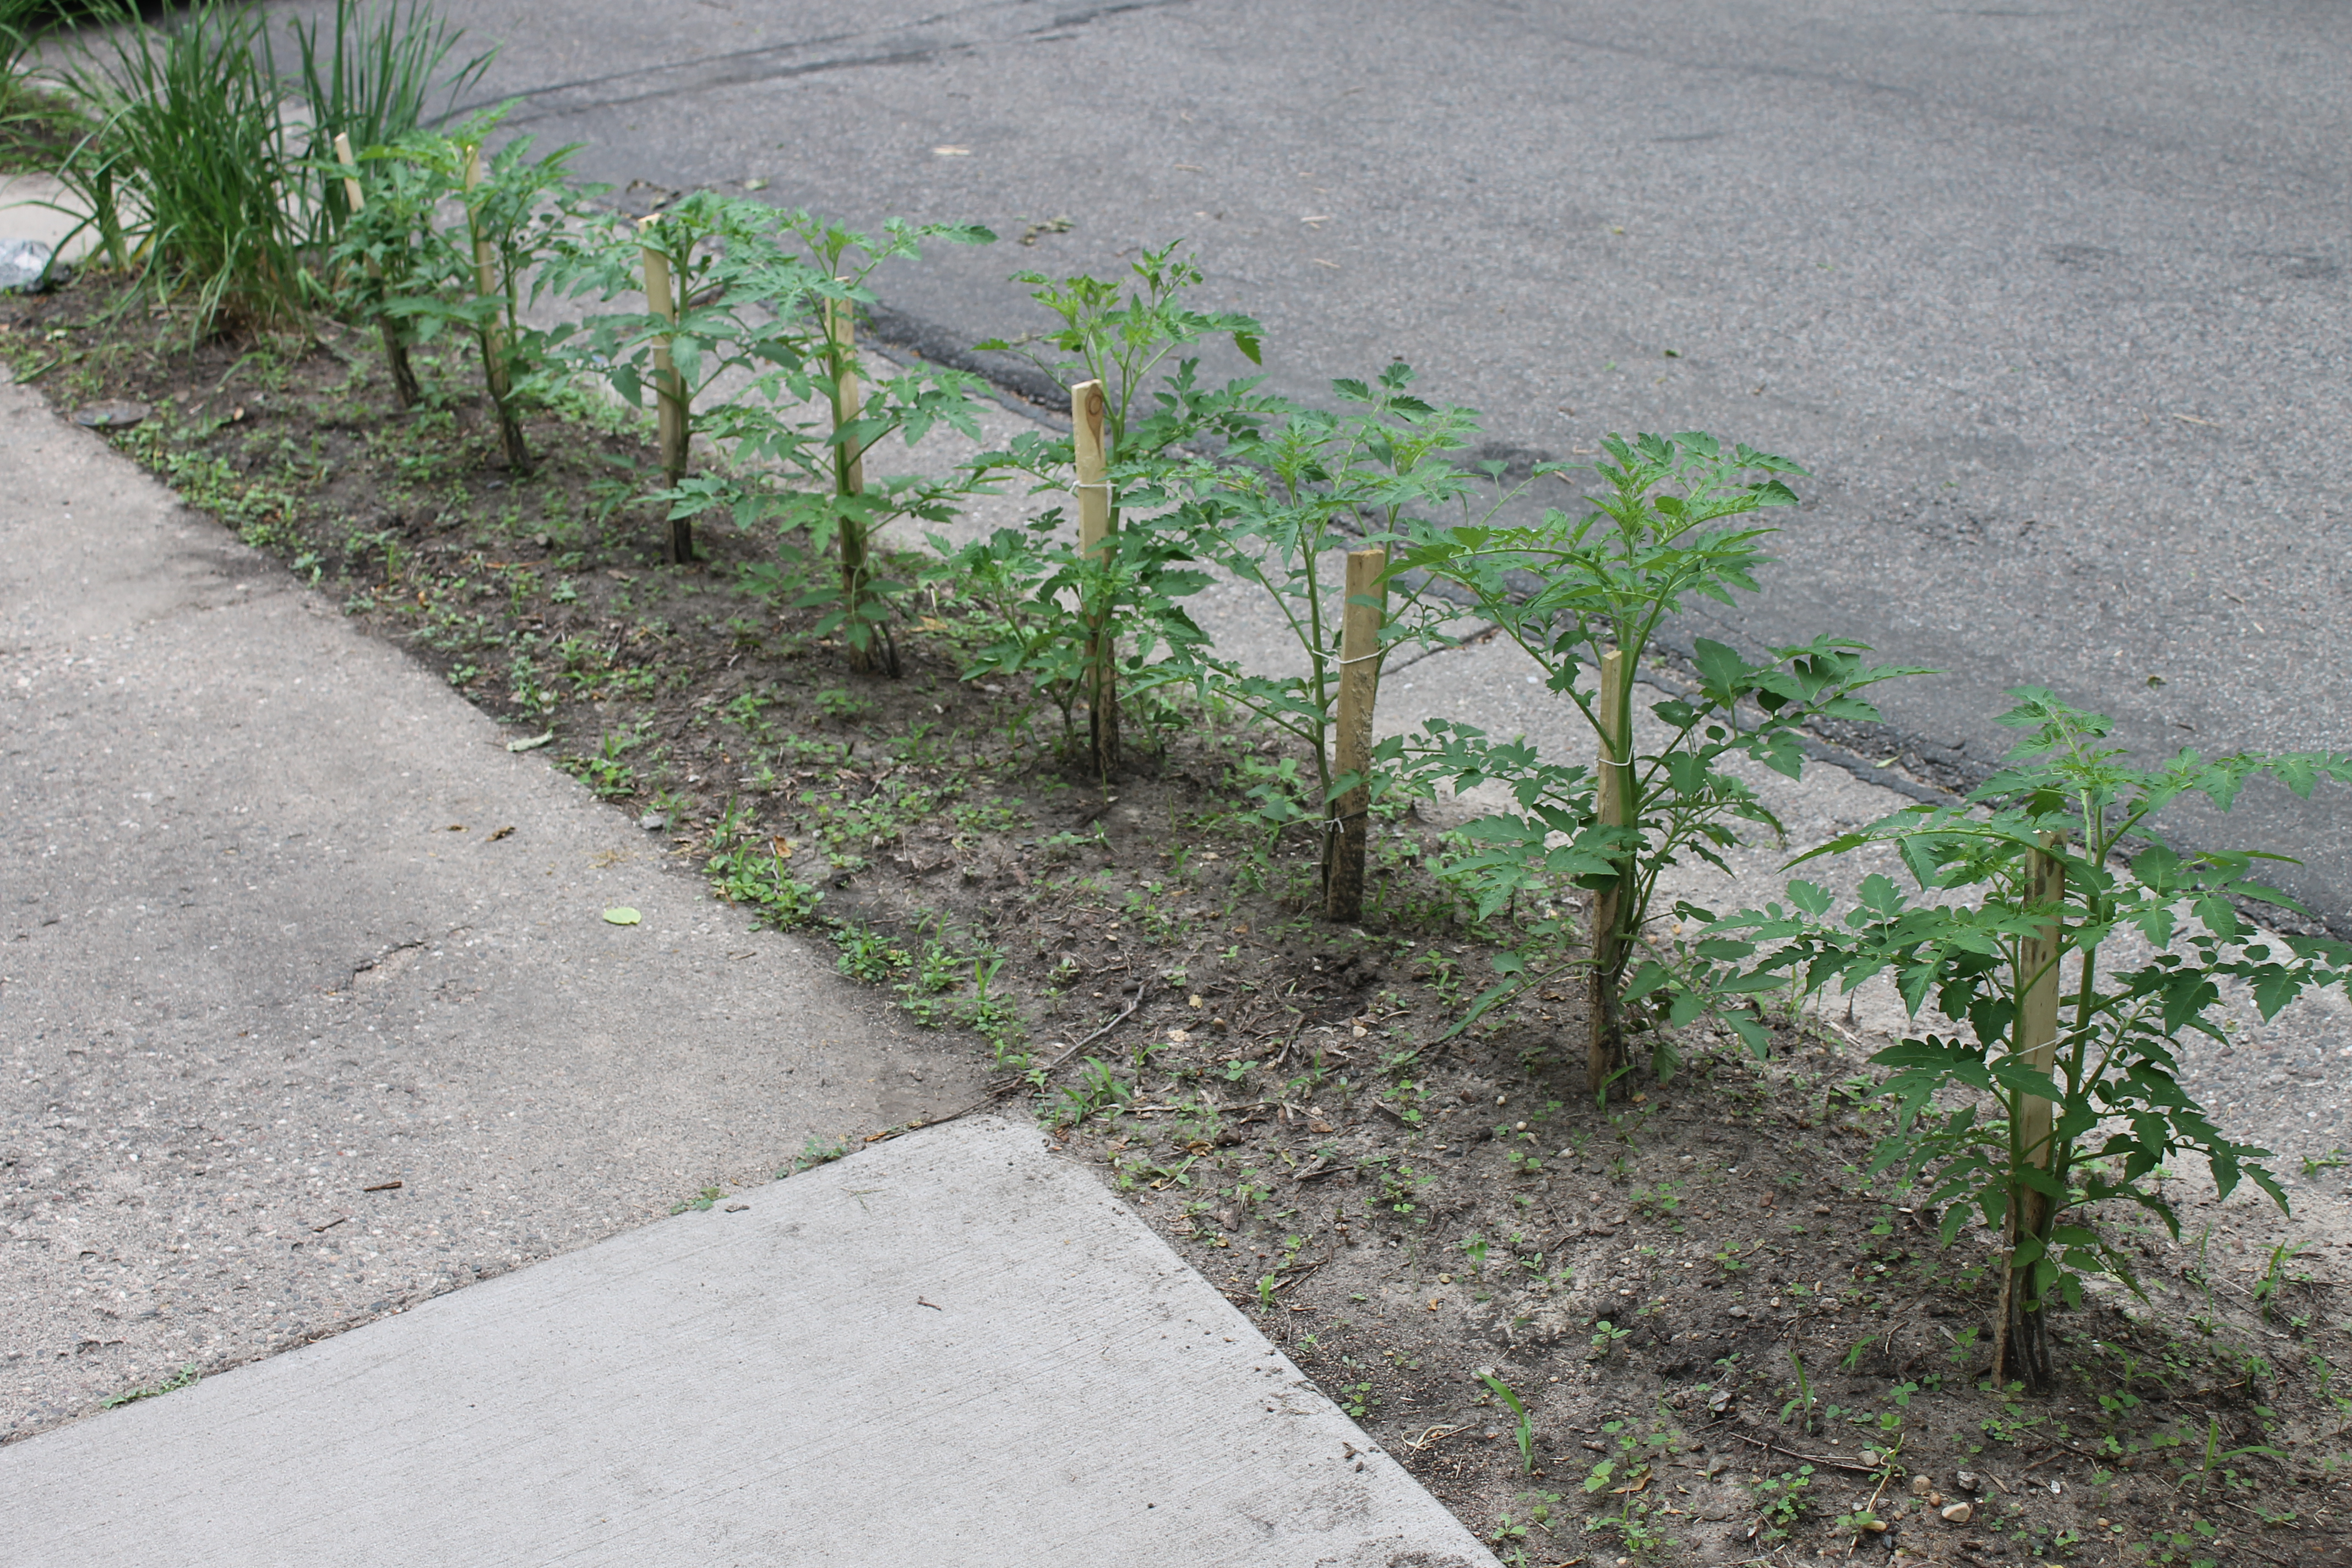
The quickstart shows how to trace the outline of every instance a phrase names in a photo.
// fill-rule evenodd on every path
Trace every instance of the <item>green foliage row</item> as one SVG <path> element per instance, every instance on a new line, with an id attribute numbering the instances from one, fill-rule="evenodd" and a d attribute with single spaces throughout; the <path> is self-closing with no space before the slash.
<path id="1" fill-rule="evenodd" d="M 530 466 L 522 414 L 586 377 L 670 427 L 658 490 L 673 559 L 691 559 L 694 520 L 718 513 L 776 540 L 748 584 L 816 611 L 861 671 L 897 672 L 896 626 L 915 592 L 953 600 L 976 626 L 966 677 L 1026 680 L 1076 735 L 1079 710 L 1117 689 L 1156 724 L 1191 700 L 1246 711 L 1302 744 L 1308 764 L 1253 780 L 1264 825 L 1326 833 L 1334 801 L 1357 786 L 1381 799 L 1498 785 L 1510 804 L 1466 826 L 1440 868 L 1487 918 L 1529 910 L 1460 1026 L 1563 973 L 1588 978 L 1612 1036 L 1646 1033 L 1654 1072 L 1674 1072 L 1673 1030 L 1708 1018 L 1765 1050 L 1759 994 L 1811 995 L 1889 975 L 1913 1015 L 1942 1017 L 1880 1055 L 1900 1117 L 1874 1164 L 1927 1186 L 1951 1230 L 1970 1212 L 2003 1234 L 2016 1331 L 2095 1271 L 2131 1277 L 2087 1216 L 2111 1199 L 2171 1213 L 2149 1180 L 2176 1152 L 2204 1157 L 2226 1194 L 2242 1176 L 2284 1201 L 2263 1155 L 2216 1129 L 2180 1085 L 2172 1044 L 2185 1029 L 2211 1033 L 2233 987 L 2265 1013 L 2352 975 L 2352 949 L 2248 928 L 2232 900 L 2290 900 L 2249 878 L 2256 855 L 2173 847 L 2158 814 L 2189 792 L 2225 808 L 2258 775 L 2299 792 L 2352 776 L 2347 755 L 2178 757 L 2147 768 L 2104 743 L 2108 721 L 2029 689 L 2006 721 L 2027 731 L 2009 767 L 1964 805 L 1907 810 L 1811 853 L 1897 850 L 1917 896 L 1874 876 L 1843 915 L 1823 888 L 1792 881 L 1788 902 L 1725 915 L 1678 904 L 1679 940 L 1656 939 L 1665 874 L 1783 830 L 1738 766 L 1800 775 L 1807 724 L 1875 720 L 1866 691 L 1910 673 L 1831 633 L 1753 655 L 1706 639 L 1637 732 L 1632 695 L 1664 626 L 1696 605 L 1757 591 L 1771 511 L 1797 502 L 1795 462 L 1699 432 L 1609 437 L 1591 465 L 1539 464 L 1523 477 L 1470 460 L 1477 416 L 1417 397 L 1408 366 L 1333 384 L 1329 408 L 1271 395 L 1255 377 L 1204 383 L 1202 347 L 1222 339 L 1255 365 L 1264 352 L 1257 321 L 1188 303 L 1203 277 L 1177 244 L 1146 253 L 1118 279 L 1019 274 L 1050 326 L 980 349 L 1026 355 L 1063 384 L 1102 384 L 1113 531 L 1102 550 L 1080 553 L 1062 506 L 910 567 L 875 543 L 894 521 L 949 522 L 971 497 L 1018 484 L 1035 496 L 1074 493 L 1074 438 L 1034 431 L 942 478 L 863 477 L 867 457 L 948 426 L 978 439 L 976 382 L 929 366 L 864 382 L 852 335 L 877 269 L 938 245 L 990 242 L 976 226 L 893 223 L 868 236 L 811 215 L 696 192 L 639 224 L 596 207 L 557 152 L 498 135 L 497 111 L 438 132 L 423 121 L 488 67 L 418 3 L 371 13 L 341 0 L 331 23 L 296 31 L 309 129 L 295 131 L 260 13 L 207 3 L 162 31 L 125 19 L 94 61 L 64 73 L 99 126 L 62 170 L 114 261 L 188 306 L 193 331 L 281 325 L 324 308 L 377 326 L 403 400 L 425 399 L 406 352 L 444 338 L 471 344 L 512 468 Z M 1592 731 L 1591 763 L 1443 719 L 1379 747 L 1369 779 L 1339 775 L 1334 745 L 1344 609 L 1329 558 L 1370 544 L 1391 552 L 1382 650 L 1442 642 L 1462 606 L 1510 638 Z M 1302 653 L 1298 674 L 1269 677 L 1218 652 L 1185 605 L 1220 575 L 1268 595 Z M 780 925 L 810 919 L 818 895 L 784 865 L 785 849 L 730 818 L 709 867 L 726 892 Z M 2022 1036 L 2027 994 L 2053 974 L 2065 984 L 2054 1041 Z M 538 331 L 524 307 L 549 292 L 594 306 L 578 326 Z M 1528 521 L 1530 487 L 1566 479 L 1578 498 Z M 1582 894 L 1605 895 L 1616 925 L 1597 932 L 1575 915 Z M 629 768 L 612 749 L 577 763 L 593 783 Z M 2153 956 L 2108 963 L 2102 950 L 2128 932 Z M 726 457 L 696 471 L 685 457 L 697 436 Z"/>

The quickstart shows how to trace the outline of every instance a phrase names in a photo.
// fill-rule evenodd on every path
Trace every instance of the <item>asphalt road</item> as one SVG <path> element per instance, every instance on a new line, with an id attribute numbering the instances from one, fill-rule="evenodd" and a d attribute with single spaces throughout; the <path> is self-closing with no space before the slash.
<path id="1" fill-rule="evenodd" d="M 549 141 L 581 141 L 580 168 L 622 187 L 719 185 L 868 222 L 888 214 L 984 221 L 1006 242 L 896 271 L 886 300 L 948 346 L 1038 324 L 1011 271 L 1114 269 L 1140 245 L 1189 237 L 1212 277 L 1207 300 L 1264 320 L 1273 384 L 1302 396 L 1402 356 L 1433 395 L 1481 407 L 1498 447 L 1565 458 L 1610 430 L 1704 427 L 1792 456 L 1813 472 L 1762 595 L 1683 627 L 1754 646 L 1837 631 L 1946 674 L 1890 689 L 1884 703 L 1916 772 L 1955 777 L 1998 756 L 2004 689 L 2032 682 L 2111 714 L 2139 752 L 2352 745 L 2347 596 L 2347 161 L 2352 134 L 2352 12 L 2326 3 L 2210 5 L 2105 0 L 2054 8 L 1851 3 L 1275 5 L 1259 0 L 1007 1 L 942 9 L 887 1 L 669 6 L 485 0 L 459 15 L 505 48 L 485 91 L 526 98 L 513 122 Z M 2188 818 L 2193 837 L 2292 849 L 2309 863 L 2280 879 L 2352 930 L 2352 843 L 2343 794 L 2305 804 L 2257 789 L 2227 827 Z"/>

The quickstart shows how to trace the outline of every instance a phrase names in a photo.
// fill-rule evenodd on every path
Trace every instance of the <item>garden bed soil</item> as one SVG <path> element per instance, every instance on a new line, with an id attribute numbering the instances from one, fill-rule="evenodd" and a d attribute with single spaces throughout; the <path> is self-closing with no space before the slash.
<path id="1" fill-rule="evenodd" d="M 173 322 L 93 286 L 0 301 L 0 354 L 68 414 L 114 405 L 108 437 L 377 635 L 399 644 L 671 848 L 677 874 L 706 877 L 756 917 L 797 924 L 925 1023 L 965 1032 L 1006 1093 L 1108 1183 L 1508 1562 L 1860 1561 L 2349 1563 L 2343 1301 L 2352 1256 L 2244 1198 L 2192 1204 L 2188 1241 L 2124 1215 L 2149 1299 L 2105 1291 L 2056 1321 L 2057 1394 L 2006 1397 L 1986 1383 L 1998 1284 L 1981 1228 L 1940 1246 L 1936 1214 L 1864 1171 L 1889 1114 L 1863 1062 L 1874 1045 L 1822 1019 L 1782 1020 L 1768 1063 L 1703 1030 L 1683 1040 L 1685 1073 L 1596 1108 L 1583 1079 L 1581 999 L 1552 989 L 1448 1037 L 1499 942 L 1430 871 L 1442 829 L 1412 813 L 1383 824 L 1361 927 L 1318 918 L 1313 842 L 1255 819 L 1246 789 L 1286 743 L 1219 714 L 1178 711 L 1107 782 L 1072 760 L 1056 715 L 1023 689 L 960 679 L 981 631 L 948 584 L 909 601 L 898 680 L 852 675 L 844 648 L 742 569 L 776 561 L 773 537 L 705 525 L 694 565 L 660 563 L 644 428 L 585 395 L 528 422 L 537 469 L 508 472 L 484 407 L 459 393 L 425 411 L 397 410 L 367 337 L 328 324 L 317 339 L 173 345 Z"/>

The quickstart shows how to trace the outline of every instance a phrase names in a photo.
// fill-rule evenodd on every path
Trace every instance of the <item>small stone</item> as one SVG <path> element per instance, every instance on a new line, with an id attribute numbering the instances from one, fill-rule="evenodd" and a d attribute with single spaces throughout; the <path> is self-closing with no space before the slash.
<path id="1" fill-rule="evenodd" d="M 47 271 L 52 253 L 48 246 L 32 239 L 0 239 L 0 293 L 21 291 L 31 293 L 44 286 L 44 274 Z M 57 279 L 53 274 L 47 281 L 53 284 Z"/>
<path id="2" fill-rule="evenodd" d="M 1958 1500 L 1946 1506 L 1940 1511 L 1941 1517 L 1950 1523 L 1965 1524 L 1973 1518 L 1973 1506 L 1966 1500 Z"/>
<path id="3" fill-rule="evenodd" d="M 658 831 L 667 828 L 668 819 L 665 814 L 655 812 L 646 814 L 640 820 L 640 827 L 648 831 Z"/>
<path id="4" fill-rule="evenodd" d="M 1981 1490 L 1981 1480 L 1975 1473 L 1961 1469 L 1955 1475 L 1955 1485 L 1959 1490 L 1973 1494 Z"/>
<path id="5" fill-rule="evenodd" d="M 1932 1482 L 1927 1476 L 1922 1474 L 1912 1477 L 1910 1489 L 1914 1496 L 1926 1497 L 1929 1495 L 1932 1489 Z"/>
<path id="6" fill-rule="evenodd" d="M 1727 1310 L 1727 1315 L 1736 1319 L 1747 1319 L 1751 1315 L 1745 1306 L 1735 1306 Z"/>
<path id="7" fill-rule="evenodd" d="M 152 410 L 148 405 L 131 402 L 108 402 L 86 406 L 76 411 L 72 416 L 74 423 L 86 428 L 101 429 L 127 428 L 139 424 L 150 416 Z"/>

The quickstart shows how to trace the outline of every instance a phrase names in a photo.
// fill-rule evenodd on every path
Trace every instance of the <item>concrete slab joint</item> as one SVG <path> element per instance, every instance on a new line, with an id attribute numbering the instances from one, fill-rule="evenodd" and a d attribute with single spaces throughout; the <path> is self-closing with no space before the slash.
<path id="1" fill-rule="evenodd" d="M 1108 1564 L 1471 1568 L 1495 1559 L 1237 1311 L 1087 1173 L 1054 1156 L 1034 1129 L 979 1118 L 921 1131 L 704 1211 L 682 1215 L 290 1352 L 0 1449 L 12 1564 L 612 1564 L 632 1568 L 742 1563 Z"/>

